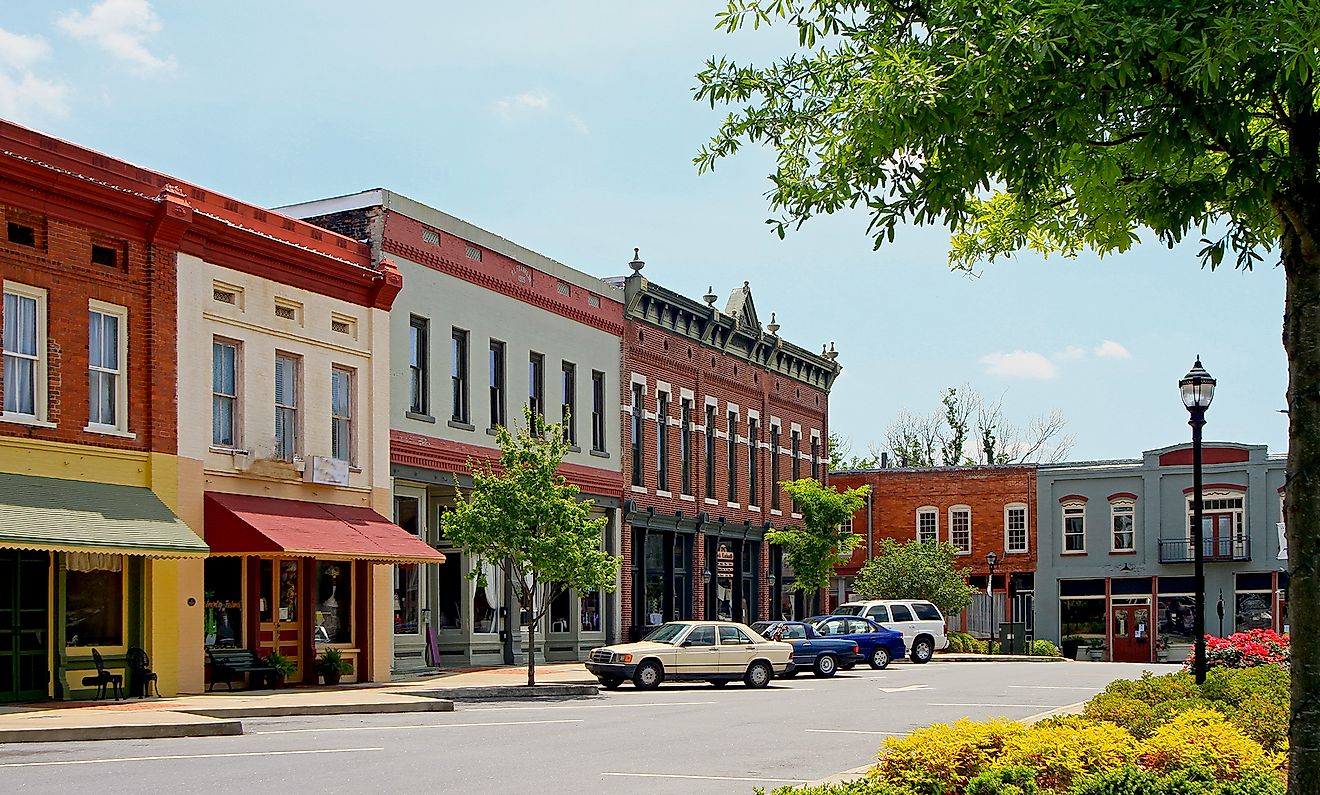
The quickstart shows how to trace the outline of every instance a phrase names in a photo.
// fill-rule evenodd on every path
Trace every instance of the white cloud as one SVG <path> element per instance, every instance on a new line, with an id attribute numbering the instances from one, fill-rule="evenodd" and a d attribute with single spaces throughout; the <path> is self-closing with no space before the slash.
<path id="1" fill-rule="evenodd" d="M 989 374 L 1002 377 L 1047 380 L 1054 378 L 1057 372 L 1054 364 L 1046 357 L 1038 352 L 1018 350 L 1006 353 L 996 352 L 982 356 L 979 361 L 985 366 Z"/>
<path id="2" fill-rule="evenodd" d="M 1095 348 L 1094 352 L 1097 357 L 1112 359 L 1131 359 L 1131 354 L 1124 346 L 1117 342 L 1110 340 L 1105 340 Z"/>
<path id="3" fill-rule="evenodd" d="M 50 55 L 50 47 L 42 37 L 21 35 L 0 28 L 0 116 L 22 121 L 36 121 L 44 117 L 65 115 L 68 110 L 66 100 L 67 88 L 60 82 L 41 78 L 32 72 L 32 67 Z"/>
<path id="4" fill-rule="evenodd" d="M 126 62 L 143 72 L 159 71 L 172 68 L 176 64 L 172 58 L 160 58 L 148 49 L 147 40 L 163 29 L 160 20 L 151 7 L 149 0 L 101 0 L 85 12 L 71 11 L 58 18 L 57 26 L 72 37 L 93 42 L 116 58 Z"/>
<path id="5" fill-rule="evenodd" d="M 18 70 L 28 71 L 36 62 L 47 57 L 50 53 L 50 48 L 47 42 L 41 37 L 21 35 L 0 28 L 0 64 Z"/>
<path id="6" fill-rule="evenodd" d="M 503 97 L 496 101 L 493 106 L 496 113 L 506 122 L 512 122 L 520 119 L 542 114 L 563 119 L 579 133 L 585 135 L 589 134 L 589 129 L 583 120 L 575 114 L 560 110 L 554 106 L 551 98 L 542 93 L 525 92 L 520 94 Z"/>
<path id="7" fill-rule="evenodd" d="M 1068 345 L 1065 349 L 1054 354 L 1052 358 L 1058 361 L 1073 361 L 1083 359 L 1086 355 L 1086 349 L 1080 346 L 1074 345 Z"/>

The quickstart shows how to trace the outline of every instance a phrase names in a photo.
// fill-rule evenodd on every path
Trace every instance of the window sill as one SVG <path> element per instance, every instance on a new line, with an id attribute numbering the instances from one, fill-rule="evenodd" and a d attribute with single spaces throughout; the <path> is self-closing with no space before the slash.
<path id="1" fill-rule="evenodd" d="M 1112 555 L 1136 555 L 1136 549 L 1132 549 L 1130 550 L 1111 550 L 1110 553 Z"/>
<path id="2" fill-rule="evenodd" d="M 1029 554 L 1029 550 L 1025 549 L 1019 550 L 1009 550 L 1005 549 L 1005 554 L 1022 555 Z"/>
<path id="3" fill-rule="evenodd" d="M 1072 551 L 1061 551 L 1059 555 L 1068 556 L 1074 556 L 1085 555 L 1088 553 L 1084 550 L 1076 550 Z"/>
<path id="4" fill-rule="evenodd" d="M 741 509 L 741 504 L 737 502 L 726 501 L 724 505 L 728 508 Z"/>
<path id="5" fill-rule="evenodd" d="M 469 423 L 459 421 L 451 419 L 447 423 L 448 427 L 454 428 L 467 431 L 475 431 L 475 426 Z"/>
<path id="6" fill-rule="evenodd" d="M 498 435 L 498 429 L 495 427 L 489 427 L 485 429 L 485 433 L 490 436 L 494 437 Z"/>
<path id="7" fill-rule="evenodd" d="M 629 487 L 632 492 L 641 493 L 643 494 L 648 493 L 646 488 L 643 486 L 639 486 L 633 485 Z"/>
<path id="8" fill-rule="evenodd" d="M 589 455 L 601 458 L 610 458 L 610 454 L 603 450 L 593 449 L 589 451 Z"/>
<path id="9" fill-rule="evenodd" d="M 790 517 L 794 519 L 800 519 L 802 518 L 802 514 L 795 512 L 794 512 L 790 514 Z"/>
<path id="10" fill-rule="evenodd" d="M 56 428 L 57 424 L 37 419 L 35 416 L 10 413 L 0 414 L 0 422 L 17 424 L 43 428 Z"/>
<path id="11" fill-rule="evenodd" d="M 959 550 L 954 553 L 958 556 L 969 556 L 973 553 L 969 550 Z"/>
<path id="12" fill-rule="evenodd" d="M 245 449 L 219 446 L 212 446 L 208 448 L 209 452 L 223 455 L 244 456 L 250 455 L 249 451 Z"/>
<path id="13" fill-rule="evenodd" d="M 774 516 L 781 516 L 783 515 L 781 510 L 772 508 L 769 513 Z"/>
<path id="14" fill-rule="evenodd" d="M 680 494 L 679 497 L 680 500 L 691 502 L 695 502 L 695 498 L 693 495 L 685 494 Z"/>
<path id="15" fill-rule="evenodd" d="M 404 415 L 408 418 L 429 423 L 435 423 L 436 419 L 432 416 L 425 414 L 408 411 Z"/>
<path id="16" fill-rule="evenodd" d="M 704 498 L 703 500 L 704 504 L 713 505 L 718 505 L 718 501 L 714 499 L 710 498 Z"/>
<path id="17" fill-rule="evenodd" d="M 137 439 L 137 434 L 109 426 L 102 426 L 89 424 L 82 429 L 85 432 L 101 435 L 129 439 Z"/>
<path id="18" fill-rule="evenodd" d="M 657 490 L 655 493 L 657 497 L 672 498 L 673 496 L 672 492 L 665 490 Z"/>
<path id="19" fill-rule="evenodd" d="M 574 453 L 582 453 L 582 448 L 576 444 L 572 444 L 568 447 L 568 451 Z"/>
<path id="20" fill-rule="evenodd" d="M 762 510 L 760 506 L 754 505 L 749 505 L 748 508 L 749 511 L 760 513 Z"/>

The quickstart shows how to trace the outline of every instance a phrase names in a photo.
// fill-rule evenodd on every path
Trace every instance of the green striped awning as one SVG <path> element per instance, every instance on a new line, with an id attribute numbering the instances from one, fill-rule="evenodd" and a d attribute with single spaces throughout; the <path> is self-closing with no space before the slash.
<path id="1" fill-rule="evenodd" d="M 208 546 L 152 492 L 146 488 L 0 473 L 0 548 L 76 552 L 95 552 L 169 558 L 202 557 L 208 553 Z"/>

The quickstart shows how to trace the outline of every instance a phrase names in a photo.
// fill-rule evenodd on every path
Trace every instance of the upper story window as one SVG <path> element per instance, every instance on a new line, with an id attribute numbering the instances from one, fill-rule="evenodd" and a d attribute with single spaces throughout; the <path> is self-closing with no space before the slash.
<path id="1" fill-rule="evenodd" d="M 682 398 L 680 406 L 680 492 L 684 495 L 692 495 L 691 470 L 691 457 L 692 453 L 691 442 L 692 426 L 691 422 L 692 406 L 693 401 L 688 398 Z"/>
<path id="2" fill-rule="evenodd" d="M 657 395 L 656 429 L 657 433 L 657 489 L 661 491 L 668 491 L 669 445 L 668 421 L 669 417 L 669 396 L 667 392 L 659 391 Z"/>
<path id="3" fill-rule="evenodd" d="M 954 506 L 949 510 L 950 534 L 950 542 L 960 554 L 970 554 L 972 550 L 971 519 L 971 510 L 969 506 Z"/>
<path id="4" fill-rule="evenodd" d="M 532 352 L 529 356 L 529 383 L 528 404 L 534 416 L 540 421 L 544 421 L 544 358 L 543 354 Z"/>
<path id="5" fill-rule="evenodd" d="M 577 445 L 576 390 L 576 367 L 574 363 L 566 361 L 561 361 L 561 422 L 563 426 L 563 437 L 565 442 L 574 447 Z"/>
<path id="6" fill-rule="evenodd" d="M 759 452 L 758 444 L 759 430 L 759 421 L 755 418 L 748 418 L 748 460 L 749 468 L 748 491 L 748 506 L 757 506 L 759 502 L 758 497 L 758 474 Z"/>
<path id="7" fill-rule="evenodd" d="M 3 298 L 3 328 L 0 334 L 0 342 L 3 346 L 3 395 L 5 416 L 44 421 L 46 414 L 46 361 L 45 350 L 46 316 L 46 290 L 5 282 Z"/>
<path id="8" fill-rule="evenodd" d="M 1135 500 L 1123 498 L 1111 500 L 1110 504 L 1112 532 L 1111 545 L 1111 550 L 1115 552 L 1130 552 L 1135 551 Z"/>
<path id="9" fill-rule="evenodd" d="M 126 391 L 123 377 L 127 345 L 125 331 L 126 309 L 95 303 L 89 313 L 89 400 L 88 429 L 126 429 Z"/>
<path id="10" fill-rule="evenodd" d="M 820 440 L 818 436 L 813 435 L 811 438 L 811 478 L 814 480 L 820 480 L 820 460 L 819 456 L 820 448 Z"/>
<path id="11" fill-rule="evenodd" d="M 853 533 L 854 519 L 851 515 L 841 523 L 840 528 L 841 534 L 849 534 Z"/>
<path id="12" fill-rule="evenodd" d="M 506 347 L 504 342 L 496 340 L 490 340 L 488 368 L 489 372 L 489 395 L 490 429 L 506 425 L 506 399 L 505 395 L 506 369 Z"/>
<path id="13" fill-rule="evenodd" d="M 771 509 L 777 511 L 780 507 L 780 496 L 781 488 L 779 484 L 780 480 L 780 426 L 772 422 L 770 429 L 770 465 L 771 469 L 770 478 Z"/>
<path id="14" fill-rule="evenodd" d="M 715 438 L 716 406 L 707 404 L 705 415 L 705 439 L 704 446 L 705 468 L 705 498 L 714 500 L 716 491 L 715 482 L 715 453 L 716 449 Z"/>
<path id="15" fill-rule="evenodd" d="M 354 375 L 352 370 L 334 366 L 331 373 L 332 443 L 332 458 L 355 464 L 354 448 L 355 444 L 353 416 L 354 390 Z"/>
<path id="16" fill-rule="evenodd" d="M 736 450 L 738 414 L 734 411 L 729 411 L 727 417 L 727 478 L 728 482 L 727 497 L 727 502 L 737 502 L 737 459 Z"/>
<path id="17" fill-rule="evenodd" d="M 1026 553 L 1028 549 L 1027 505 L 1019 503 L 1015 503 L 1005 506 L 1005 527 L 1004 548 L 1006 553 Z"/>
<path id="18" fill-rule="evenodd" d="M 469 362 L 468 331 L 453 327 L 451 334 L 451 421 L 462 424 L 469 424 L 470 413 L 469 408 Z"/>
<path id="19" fill-rule="evenodd" d="M 932 506 L 918 508 L 916 519 L 916 537 L 919 542 L 931 542 L 938 541 L 939 537 L 938 517 L 939 513 L 938 509 Z"/>
<path id="20" fill-rule="evenodd" d="M 301 452 L 299 425 L 300 362 L 297 357 L 278 353 L 275 360 L 275 457 L 281 460 L 290 461 Z"/>
<path id="21" fill-rule="evenodd" d="M 429 414 L 429 320 L 413 315 L 410 319 L 409 339 L 410 343 L 409 361 L 410 371 L 410 411 L 417 414 L 425 415 Z"/>
<path id="22" fill-rule="evenodd" d="M 1086 552 L 1085 537 L 1085 503 L 1080 501 L 1063 503 L 1062 510 L 1063 554 Z"/>
<path id="23" fill-rule="evenodd" d="M 605 373 L 598 371 L 592 371 L 592 450 L 599 452 L 606 451 L 605 378 Z"/>
<path id="24" fill-rule="evenodd" d="M 1240 490 L 1205 490 L 1203 497 L 1202 541 L 1206 558 L 1221 558 L 1242 559 L 1246 558 L 1247 538 L 1245 526 L 1245 494 Z M 1190 541 L 1194 502 L 1189 493 L 1187 500 L 1187 515 L 1186 536 Z"/>
<path id="25" fill-rule="evenodd" d="M 239 343 L 218 339 L 213 341 L 213 410 L 212 421 L 213 429 L 212 444 L 219 447 L 236 448 L 240 446 L 240 404 L 238 378 L 240 368 Z"/>
<path id="26" fill-rule="evenodd" d="M 631 482 L 633 486 L 643 486 L 643 480 L 642 468 L 643 434 L 644 410 L 643 385 L 638 383 L 632 383 L 632 400 L 630 424 L 631 432 L 631 453 L 632 473 Z"/>
<path id="27" fill-rule="evenodd" d="M 800 455 L 801 433 L 799 430 L 792 430 L 791 435 L 791 479 L 795 481 L 800 479 Z"/>

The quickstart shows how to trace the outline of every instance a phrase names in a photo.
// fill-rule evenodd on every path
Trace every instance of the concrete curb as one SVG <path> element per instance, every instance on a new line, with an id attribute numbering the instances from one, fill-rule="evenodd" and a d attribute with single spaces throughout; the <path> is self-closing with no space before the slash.
<path id="1" fill-rule="evenodd" d="M 589 684 L 547 684 L 528 687 L 523 685 L 513 686 L 506 685 L 494 686 L 467 686 L 408 691 L 409 695 L 438 699 L 465 700 L 509 700 L 557 698 L 580 698 L 597 696 L 600 692 L 598 686 Z"/>
<path id="2" fill-rule="evenodd" d="M 73 727 L 6 729 L 0 731 L 0 743 L 76 742 L 83 741 L 228 736 L 243 735 L 242 722 L 235 720 L 210 720 L 203 722 Z"/>
<path id="3" fill-rule="evenodd" d="M 454 710 L 454 702 L 435 697 L 415 701 L 335 704 L 281 705 L 264 706 L 258 705 L 188 709 L 176 710 L 181 713 L 214 718 L 253 718 L 369 714 L 409 713 L 414 712 L 449 712 Z"/>
<path id="4" fill-rule="evenodd" d="M 944 653 L 938 653 L 932 658 L 932 662 L 1040 662 L 1045 663 L 1072 662 L 1062 657 L 1054 657 L 1015 655 L 964 654 L 958 653 L 948 654 Z"/>

